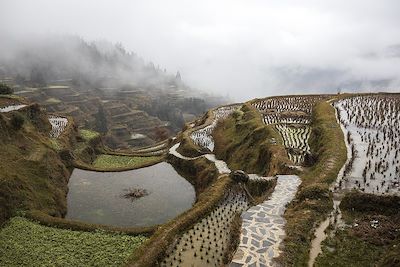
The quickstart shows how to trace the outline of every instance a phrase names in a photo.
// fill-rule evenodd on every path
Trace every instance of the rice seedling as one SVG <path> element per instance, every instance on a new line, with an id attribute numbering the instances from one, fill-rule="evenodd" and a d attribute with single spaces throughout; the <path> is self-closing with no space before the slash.
<path id="1" fill-rule="evenodd" d="M 49 121 L 52 127 L 51 131 L 50 132 L 50 137 L 53 138 L 57 138 L 61 135 L 68 123 L 68 119 L 64 117 L 61 117 L 52 115 L 50 116 L 49 117 Z"/>
<path id="2" fill-rule="evenodd" d="M 393 194 L 400 195 L 400 146 L 400 100 L 399 96 L 391 95 L 377 95 L 373 96 L 361 96 L 343 99 L 335 102 L 334 105 L 337 111 L 337 117 L 342 127 L 345 137 L 345 141 L 347 146 L 348 160 L 345 166 L 342 178 L 337 181 L 336 188 L 346 190 L 355 189 L 366 193 L 383 194 Z"/>
<path id="3" fill-rule="evenodd" d="M 191 228 L 183 233 L 170 248 L 167 252 L 167 257 L 161 262 L 161 266 L 222 266 L 224 258 L 228 246 L 230 235 L 230 226 L 236 214 L 245 210 L 248 206 L 248 199 L 246 193 L 239 188 L 235 189 L 230 188 L 226 193 L 224 197 L 213 211 L 209 215 L 202 219 Z"/>
<path id="4" fill-rule="evenodd" d="M 214 118 L 211 124 L 207 125 L 200 129 L 193 132 L 192 132 L 190 136 L 194 143 L 199 146 L 203 148 L 205 148 L 212 152 L 214 151 L 214 141 L 212 135 L 212 133 L 217 124 L 219 120 L 225 119 L 227 117 L 240 107 L 241 106 L 235 105 L 231 106 L 227 106 L 218 108 L 214 110 L 213 109 L 213 114 Z"/>

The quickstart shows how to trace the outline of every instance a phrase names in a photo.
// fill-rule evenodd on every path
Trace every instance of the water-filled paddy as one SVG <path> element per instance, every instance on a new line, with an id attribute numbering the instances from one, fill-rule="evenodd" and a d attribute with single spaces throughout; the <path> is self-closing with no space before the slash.
<path id="1" fill-rule="evenodd" d="M 74 169 L 69 182 L 69 190 L 67 199 L 68 203 L 68 212 L 65 218 L 94 223 L 118 226 L 149 226 L 157 224 L 161 224 L 177 216 L 191 207 L 195 200 L 195 191 L 192 185 L 186 180 L 178 174 L 170 164 L 164 162 L 148 167 L 129 171 L 119 172 L 98 172 Z M 122 196 L 127 188 L 138 188 L 145 189 L 149 194 L 144 197 L 132 200 Z"/>

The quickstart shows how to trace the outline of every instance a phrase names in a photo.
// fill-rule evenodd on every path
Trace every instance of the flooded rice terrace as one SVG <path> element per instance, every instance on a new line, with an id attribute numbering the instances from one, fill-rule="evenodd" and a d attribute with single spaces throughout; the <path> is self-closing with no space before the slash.
<path id="1" fill-rule="evenodd" d="M 129 171 L 119 172 L 97 172 L 78 169 L 74 169 L 69 182 L 69 190 L 67 198 L 68 208 L 67 219 L 79 220 L 85 222 L 125 227 L 144 226 L 150 226 L 164 223 L 189 209 L 195 201 L 195 191 L 192 185 L 186 180 L 178 174 L 170 164 L 164 162 L 148 167 Z M 140 198 L 130 199 L 123 196 L 131 188 L 144 189 L 148 194 Z"/>

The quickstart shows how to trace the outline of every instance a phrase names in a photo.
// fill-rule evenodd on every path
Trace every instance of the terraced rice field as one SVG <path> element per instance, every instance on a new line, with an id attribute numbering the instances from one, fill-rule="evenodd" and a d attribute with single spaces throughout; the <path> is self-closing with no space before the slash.
<path id="1" fill-rule="evenodd" d="M 344 99 L 335 102 L 334 105 L 337 111 L 337 116 L 345 136 L 348 153 L 348 160 L 345 165 L 343 177 L 337 181 L 336 189 L 341 189 L 348 190 L 355 189 L 363 192 L 381 195 L 385 194 L 394 195 L 400 195 L 400 187 L 399 183 L 400 175 L 400 96 L 384 96 L 361 96 Z"/>
<path id="2" fill-rule="evenodd" d="M 199 146 L 200 147 L 205 148 L 212 152 L 214 151 L 214 141 L 212 135 L 212 133 L 217 124 L 219 120 L 226 118 L 232 113 L 240 107 L 239 105 L 234 105 L 230 106 L 222 107 L 213 110 L 213 114 L 214 118 L 211 124 L 208 125 L 200 129 L 193 132 L 190 136 L 195 144 Z"/>
<path id="3" fill-rule="evenodd" d="M 289 159 L 293 161 L 296 164 L 301 164 L 304 160 L 307 153 L 310 153 L 310 148 L 308 144 L 308 140 L 310 136 L 311 131 L 311 127 L 305 124 L 278 124 L 275 126 L 281 135 L 284 143 L 284 145 L 288 152 Z"/>
<path id="4" fill-rule="evenodd" d="M 244 191 L 239 189 L 230 189 L 225 195 L 223 199 L 213 211 L 208 216 L 204 218 L 183 234 L 172 247 L 171 251 L 167 251 L 167 256 L 160 266 L 219 266 L 223 265 L 223 260 L 226 252 L 230 237 L 230 229 L 232 221 L 236 215 L 247 209 L 248 205 L 248 198 Z"/>
<path id="5" fill-rule="evenodd" d="M 311 115 L 313 106 L 318 102 L 324 99 L 324 96 L 288 96 L 286 97 L 276 97 L 259 100 L 253 103 L 253 104 L 263 115 L 264 122 L 267 124 L 292 123 L 296 123 L 309 124 L 311 121 Z"/>
<path id="6" fill-rule="evenodd" d="M 172 247 L 171 250 L 166 252 L 167 256 L 162 263 L 162 266 L 221 266 L 224 258 L 228 238 L 229 228 L 236 213 L 242 212 L 243 225 L 241 231 L 240 246 L 234 257 L 231 266 L 250 266 L 249 263 L 254 263 L 254 266 L 267 266 L 272 263 L 272 259 L 281 253 L 278 248 L 283 239 L 285 233 L 284 228 L 285 221 L 282 217 L 286 205 L 294 196 L 297 190 L 300 180 L 297 176 L 281 176 L 278 179 L 278 184 L 271 198 L 265 202 L 248 210 L 249 203 L 245 191 L 239 192 L 239 194 L 232 190 L 224 197 L 224 199 L 211 214 L 197 224 L 191 229 L 183 234 Z M 202 156 L 191 158 L 183 156 L 176 151 L 180 143 L 176 143 L 170 150 L 169 153 L 184 160 L 193 160 L 205 156 L 216 157 L 212 154 L 207 154 Z M 266 181 L 270 181 L 274 177 L 261 177 L 255 174 L 249 174 L 250 180 L 255 182 Z M 218 167 L 216 161 L 213 161 L 221 173 L 231 173 L 225 162 L 219 160 L 226 170 L 222 172 Z"/>
<path id="7" fill-rule="evenodd" d="M 22 104 L 18 105 L 11 105 L 3 107 L 0 108 L 0 113 L 4 113 L 12 111 L 18 110 L 28 105 Z"/>
<path id="8" fill-rule="evenodd" d="M 57 116 L 51 115 L 53 116 L 49 116 L 49 121 L 52 127 L 51 131 L 50 132 L 50 137 L 53 138 L 57 138 L 61 135 L 68 123 L 68 119 L 64 117 Z"/>
<path id="9" fill-rule="evenodd" d="M 144 148 L 141 148 L 134 151 L 136 153 L 142 155 L 149 156 L 153 156 L 162 155 L 168 152 L 168 142 L 162 142 L 164 143 L 157 144 L 153 146 Z"/>
<path id="10" fill-rule="evenodd" d="M 325 99 L 325 96 L 289 96 L 285 97 L 276 97 L 259 100 L 253 103 L 253 106 L 257 108 L 262 115 L 264 123 L 268 125 L 274 125 L 282 137 L 289 158 L 295 165 L 300 165 L 304 162 L 306 154 L 310 152 L 310 148 L 308 144 L 308 140 L 311 132 L 310 124 L 313 107 L 316 103 Z"/>

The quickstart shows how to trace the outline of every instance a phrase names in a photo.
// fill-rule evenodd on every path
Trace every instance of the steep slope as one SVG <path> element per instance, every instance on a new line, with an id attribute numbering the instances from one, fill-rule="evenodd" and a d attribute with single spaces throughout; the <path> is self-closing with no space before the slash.
<path id="1" fill-rule="evenodd" d="M 36 209 L 55 216 L 61 216 L 66 213 L 66 202 L 67 184 L 70 173 L 68 168 L 70 157 L 69 148 L 73 139 L 74 129 L 71 121 L 60 137 L 56 140 L 49 137 L 52 127 L 46 113 L 42 111 L 38 104 L 28 104 L 24 107 L 14 111 L 0 113 L 0 144 L 2 148 L 0 154 L 0 223 L 19 211 Z"/>

